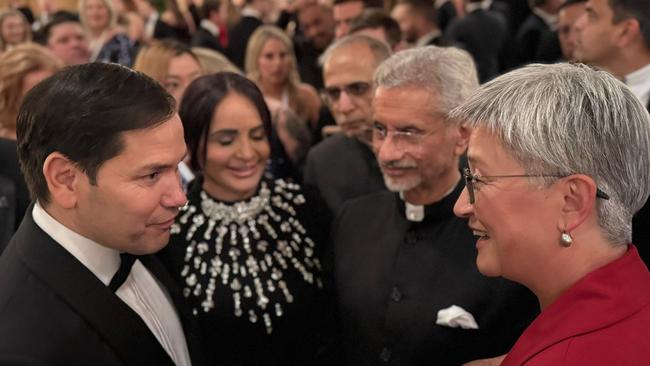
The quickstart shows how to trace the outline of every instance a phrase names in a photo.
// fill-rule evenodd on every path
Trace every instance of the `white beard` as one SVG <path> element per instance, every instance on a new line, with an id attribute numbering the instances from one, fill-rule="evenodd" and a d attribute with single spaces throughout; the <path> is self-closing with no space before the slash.
<path id="1" fill-rule="evenodd" d="M 393 192 L 398 192 L 407 191 L 412 189 L 420 185 L 422 181 L 422 179 L 419 175 L 417 176 L 402 178 L 394 178 L 390 177 L 385 174 L 383 174 L 384 183 L 388 189 Z"/>

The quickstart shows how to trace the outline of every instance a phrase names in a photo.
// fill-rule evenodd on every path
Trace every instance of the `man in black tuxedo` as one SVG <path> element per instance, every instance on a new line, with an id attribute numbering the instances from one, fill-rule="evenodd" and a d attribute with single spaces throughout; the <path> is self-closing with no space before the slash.
<path id="1" fill-rule="evenodd" d="M 28 364 L 81 365 L 197 365 L 201 363 L 190 315 L 183 311 L 182 296 L 159 263 L 150 255 L 166 245 L 170 228 L 179 209 L 186 201 L 178 176 L 177 165 L 186 153 L 181 122 L 176 113 L 174 100 L 159 84 L 142 74 L 117 65 L 94 63 L 66 68 L 33 88 L 25 98 L 17 119 L 18 155 L 27 185 L 36 201 L 28 210 L 22 223 L 0 259 L 0 365 Z"/>
<path id="2" fill-rule="evenodd" d="M 229 33 L 229 42 L 227 52 L 228 57 L 235 65 L 244 71 L 245 63 L 245 58 L 248 41 L 256 29 L 264 24 L 265 19 L 271 11 L 271 4 L 270 0 L 246 0 L 245 5 L 241 12 L 241 17 L 238 23 L 232 27 Z"/>
<path id="3" fill-rule="evenodd" d="M 523 23 L 518 30 L 515 36 L 515 45 L 519 53 L 518 58 L 519 64 L 525 64 L 533 62 L 554 62 L 560 58 L 561 54 L 561 50 L 555 32 L 557 24 L 557 13 L 563 2 L 562 0 L 529 0 L 529 4 L 532 10 L 532 12 Z"/>
<path id="4" fill-rule="evenodd" d="M 585 11 L 577 20 L 574 26 L 577 33 L 574 55 L 578 61 L 605 69 L 624 82 L 650 111 L 650 26 L 650 8 L 647 1 L 641 0 L 626 1 L 622 0 L 588 0 L 585 5 Z M 632 241 L 637 246 L 640 256 L 650 268 L 650 205 L 648 201 L 634 217 L 633 222 Z"/>
<path id="5" fill-rule="evenodd" d="M 468 51 L 472 56 L 477 65 L 479 81 L 483 83 L 497 76 L 505 67 L 507 56 L 506 52 L 510 45 L 508 22 L 502 13 L 484 7 L 484 0 L 467 0 L 467 14 L 462 18 L 457 18 L 453 20 L 445 32 L 446 37 L 456 45 Z"/>
<path id="6" fill-rule="evenodd" d="M 404 41 L 417 47 L 428 46 L 432 45 L 439 46 L 445 46 L 449 44 L 444 37 L 437 23 L 437 14 L 433 2 L 426 0 L 398 0 L 390 15 L 398 22 L 402 33 L 402 37 Z"/>
<path id="7" fill-rule="evenodd" d="M 220 26 L 222 15 L 220 11 L 221 5 L 220 0 L 205 0 L 201 7 L 201 12 L 203 17 L 197 30 L 192 39 L 192 46 L 197 47 L 202 47 L 211 49 L 225 55 L 225 49 L 219 40 L 220 32 Z"/>

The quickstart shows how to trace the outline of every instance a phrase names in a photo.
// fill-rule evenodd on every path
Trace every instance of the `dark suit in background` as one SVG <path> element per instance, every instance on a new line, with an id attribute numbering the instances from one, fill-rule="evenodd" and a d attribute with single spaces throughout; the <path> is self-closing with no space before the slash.
<path id="1" fill-rule="evenodd" d="M 636 246 L 640 256 L 648 268 L 650 268 L 650 207 L 648 207 L 648 201 L 633 218 L 632 229 L 632 241 Z M 647 106 L 648 111 L 650 111 L 650 101 Z"/>
<path id="2" fill-rule="evenodd" d="M 370 148 L 356 139 L 348 137 L 341 133 L 327 138 L 311 149 L 307 156 L 304 171 L 304 183 L 312 185 L 316 187 L 330 210 L 335 215 L 343 203 L 351 199 L 386 189 L 384 183 L 382 175 L 374 155 Z"/>
<path id="3" fill-rule="evenodd" d="M 509 38 L 508 29 L 508 24 L 504 16 L 501 13 L 480 9 L 471 12 L 461 19 L 455 19 L 447 29 L 445 35 L 453 44 L 466 50 L 472 55 L 477 67 L 480 82 L 483 83 L 499 75 L 500 71 L 503 69 L 501 61 Z"/>
<path id="4" fill-rule="evenodd" d="M 527 64 L 533 62 L 548 62 L 548 58 L 554 58 L 548 54 L 548 50 L 549 44 L 543 42 L 550 42 L 553 36 L 553 32 L 540 16 L 532 13 L 526 19 L 519 29 L 515 37 L 515 45 L 519 51 L 518 64 Z M 546 59 L 539 59 L 540 56 Z M 559 53 L 555 59 L 559 58 Z"/>
<path id="5" fill-rule="evenodd" d="M 16 142 L 8 139 L 0 138 L 0 254 L 7 244 L 20 223 L 30 202 L 29 193 L 19 166 L 16 148 Z"/>
<path id="6" fill-rule="evenodd" d="M 226 54 L 226 50 L 221 44 L 218 38 L 213 35 L 210 31 L 202 26 L 200 26 L 195 33 L 192 38 L 192 47 L 198 47 L 209 48 L 224 55 Z"/>
<path id="7" fill-rule="evenodd" d="M 261 20 L 256 17 L 250 16 L 243 16 L 240 20 L 229 32 L 229 42 L 227 52 L 229 59 L 237 66 L 244 71 L 245 63 L 246 48 L 249 39 L 254 31 L 263 24 Z"/>
<path id="8" fill-rule="evenodd" d="M 0 259 L 0 322 L 0 365 L 11 365 L 19 360 L 18 355 L 30 355 L 29 360 L 21 359 L 26 364 L 33 364 L 94 366 L 113 365 L 174 365 L 171 359 L 141 318 L 79 261 L 51 238 L 34 222 L 30 209 L 19 229 Z M 175 288 L 171 279 L 157 260 L 151 256 L 143 256 L 140 260 L 169 293 L 177 308 L 184 330 L 193 365 L 202 365 L 202 356 L 193 317 L 184 310 L 182 294 Z M 65 343 L 70 347 L 60 347 Z"/>

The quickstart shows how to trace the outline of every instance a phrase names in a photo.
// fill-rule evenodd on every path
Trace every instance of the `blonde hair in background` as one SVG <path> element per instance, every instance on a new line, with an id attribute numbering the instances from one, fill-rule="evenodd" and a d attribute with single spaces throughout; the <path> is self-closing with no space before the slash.
<path id="1" fill-rule="evenodd" d="M 134 64 L 133 69 L 144 73 L 161 84 L 163 83 L 168 73 L 170 63 L 173 58 L 187 53 L 198 61 L 198 59 L 189 47 L 176 41 L 170 40 L 162 40 L 160 41 L 154 41 L 144 47 L 139 51 Z"/>
<path id="2" fill-rule="evenodd" d="M 111 1 L 109 0 L 100 0 L 107 10 L 109 14 L 109 22 L 103 30 L 110 29 L 114 28 L 117 24 L 118 19 L 118 15 Z M 87 28 L 87 21 L 85 17 L 85 8 L 88 0 L 79 0 L 78 7 L 78 12 L 81 23 L 86 30 Z"/>
<path id="3" fill-rule="evenodd" d="M 219 72 L 231 72 L 241 74 L 241 71 L 234 65 L 222 54 L 212 49 L 200 47 L 192 47 L 192 51 L 198 59 L 204 74 L 213 74 Z"/>
<path id="4" fill-rule="evenodd" d="M 15 16 L 20 17 L 25 27 L 25 37 L 24 42 L 29 42 L 32 40 L 32 36 L 31 27 L 25 17 L 19 10 L 10 9 L 0 12 L 0 28 L 1 28 L 5 20 L 10 17 Z M 0 32 L 0 51 L 5 51 L 7 46 L 7 45 Z"/>
<path id="5" fill-rule="evenodd" d="M 32 43 L 23 43 L 0 55 L 0 129 L 6 129 L 15 130 L 16 126 L 16 118 L 20 104 L 23 98 L 22 91 L 24 78 L 29 73 L 34 71 L 47 70 L 55 72 L 61 68 L 62 64 L 50 51 L 43 47 Z"/>
<path id="6" fill-rule="evenodd" d="M 289 97 L 289 105 L 301 117 L 306 118 L 307 109 L 303 102 L 300 100 L 298 91 L 301 82 L 297 68 L 297 63 L 292 42 L 286 34 L 279 27 L 270 26 L 262 26 L 258 27 L 249 40 L 247 45 L 245 61 L 245 69 L 247 77 L 256 83 L 261 88 L 261 79 L 258 66 L 258 61 L 263 48 L 267 41 L 271 39 L 275 39 L 281 42 L 287 49 L 288 56 L 290 59 L 290 68 L 286 84 Z"/>

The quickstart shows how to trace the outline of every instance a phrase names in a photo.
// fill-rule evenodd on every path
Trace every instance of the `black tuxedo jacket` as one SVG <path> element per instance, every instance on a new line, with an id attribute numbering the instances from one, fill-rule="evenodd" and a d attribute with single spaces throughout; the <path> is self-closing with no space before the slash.
<path id="1" fill-rule="evenodd" d="M 141 318 L 82 264 L 36 225 L 29 210 L 15 235 L 0 259 L 0 365 L 110 365 L 174 365 L 171 359 Z M 182 294 L 173 287 L 173 282 L 159 262 L 152 256 L 143 256 L 140 260 L 166 289 L 177 306 L 179 317 L 183 325 L 193 365 L 203 365 L 203 358 L 193 318 L 182 305 Z"/>
<path id="2" fill-rule="evenodd" d="M 636 246 L 640 256 L 648 268 L 650 268 L 650 208 L 648 202 L 647 202 L 633 218 L 633 236 L 632 241 Z M 650 111 L 650 101 L 647 106 L 648 111 Z"/>
<path id="3" fill-rule="evenodd" d="M 446 30 L 445 35 L 452 43 L 467 50 L 474 58 L 481 83 L 485 82 L 499 75 L 499 71 L 503 69 L 502 60 L 509 38 L 508 24 L 505 18 L 502 14 L 497 12 L 478 9 L 468 14 L 461 19 L 457 19 L 452 22 Z"/>
<path id="4" fill-rule="evenodd" d="M 229 32 L 229 41 L 227 53 L 228 56 L 233 63 L 244 71 L 246 50 L 249 38 L 257 28 L 263 24 L 261 20 L 255 17 L 249 16 L 243 16 L 240 20 Z"/>
<path id="5" fill-rule="evenodd" d="M 15 221 L 15 226 L 12 231 L 15 231 L 22 220 L 24 214 L 30 202 L 29 192 L 19 167 L 16 142 L 8 139 L 0 138 L 0 175 L 10 180 L 13 184 L 15 192 L 15 213 L 14 217 Z"/>
<path id="6" fill-rule="evenodd" d="M 192 39 L 192 47 L 202 47 L 211 49 L 225 55 L 226 51 L 217 38 L 205 28 L 199 27 L 194 35 Z"/>
<path id="7" fill-rule="evenodd" d="M 544 20 L 535 14 L 530 14 L 521 26 L 518 31 L 515 38 L 515 45 L 519 53 L 518 60 L 519 64 L 527 64 L 533 62 L 551 62 L 560 58 L 561 54 L 558 46 L 559 42 Z M 556 46 L 552 45 L 555 39 Z"/>
<path id="8" fill-rule="evenodd" d="M 363 196 L 386 189 L 381 172 L 375 157 L 371 149 L 356 139 L 348 137 L 341 133 L 327 138 L 311 149 L 307 156 L 304 171 L 304 183 L 316 187 L 332 214 L 336 214 L 342 204 L 351 199 Z"/>

